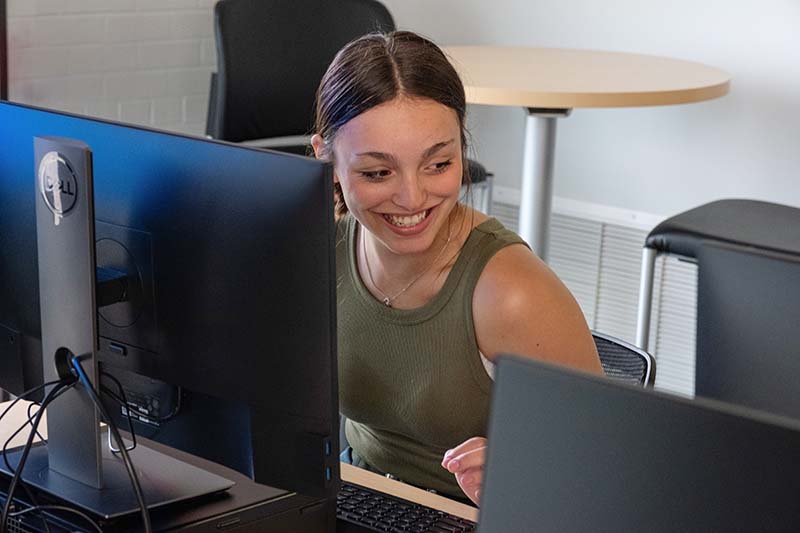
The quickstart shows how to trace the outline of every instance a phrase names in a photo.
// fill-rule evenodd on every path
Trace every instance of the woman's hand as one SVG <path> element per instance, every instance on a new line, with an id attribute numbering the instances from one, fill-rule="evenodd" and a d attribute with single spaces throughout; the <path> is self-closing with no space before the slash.
<path id="1" fill-rule="evenodd" d="M 455 475 L 457 483 L 470 500 L 479 506 L 481 484 L 483 475 L 483 469 L 486 457 L 487 439 L 483 437 L 473 437 L 446 452 L 441 463 L 442 467 Z"/>

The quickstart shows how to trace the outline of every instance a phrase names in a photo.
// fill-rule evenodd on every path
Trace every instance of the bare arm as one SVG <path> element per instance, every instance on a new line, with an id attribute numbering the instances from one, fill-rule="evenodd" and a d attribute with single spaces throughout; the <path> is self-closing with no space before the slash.
<path id="1" fill-rule="evenodd" d="M 492 361 L 499 353 L 511 353 L 599 374 L 602 370 L 592 337 L 581 310 L 571 293 L 550 269 L 522 245 L 514 245 L 499 251 L 487 265 L 478 282 L 473 297 L 473 314 L 478 345 L 483 355 Z"/>
<path id="2" fill-rule="evenodd" d="M 579 306 L 569 291 L 549 268 L 522 245 L 514 245 L 501 250 L 488 263 L 478 282 L 473 297 L 473 316 L 479 349 L 491 361 L 500 353 L 511 353 L 598 374 L 603 372 L 592 337 Z M 442 460 L 442 466 L 454 474 L 460 487 L 473 502 L 479 503 L 487 443 L 486 438 L 476 436 L 448 451 Z"/>

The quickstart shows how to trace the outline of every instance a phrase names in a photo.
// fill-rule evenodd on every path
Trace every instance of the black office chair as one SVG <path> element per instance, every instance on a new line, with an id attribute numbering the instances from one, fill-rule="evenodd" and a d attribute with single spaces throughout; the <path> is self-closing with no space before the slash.
<path id="1" fill-rule="evenodd" d="M 620 339 L 593 330 L 592 334 L 604 372 L 610 378 L 627 383 L 644 387 L 652 387 L 655 381 L 656 368 L 654 358 L 647 352 L 635 346 Z"/>
<path id="2" fill-rule="evenodd" d="M 307 155 L 310 151 L 309 133 L 312 129 L 316 90 L 325 71 L 339 49 L 348 42 L 369 32 L 395 30 L 395 24 L 389 11 L 377 0 L 220 0 L 214 7 L 217 60 L 217 72 L 212 75 L 207 119 L 206 134 L 213 138 Z M 488 213 L 491 207 L 492 175 L 479 162 L 469 161 L 470 177 L 476 197 L 475 206 Z"/>
<path id="3" fill-rule="evenodd" d="M 785 415 L 800 419 L 800 326 L 800 208 L 747 199 L 724 199 L 705 204 L 669 218 L 652 230 L 646 239 L 643 256 L 636 344 L 646 349 L 648 343 L 653 274 L 657 255 L 673 254 L 698 266 L 695 394 Z"/>

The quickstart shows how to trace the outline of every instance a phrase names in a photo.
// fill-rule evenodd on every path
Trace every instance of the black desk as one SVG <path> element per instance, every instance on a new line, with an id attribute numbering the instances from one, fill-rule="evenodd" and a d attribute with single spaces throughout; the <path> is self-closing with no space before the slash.
<path id="1" fill-rule="evenodd" d="M 162 530 L 180 527 L 197 528 L 194 530 L 218 533 L 229 528 L 238 528 L 235 532 L 254 531 L 261 533 L 285 533 L 306 525 L 313 531 L 354 531 L 350 526 L 340 527 L 325 523 L 333 517 L 333 511 L 325 506 L 334 504 L 317 499 L 258 484 L 238 472 L 192 455 L 141 438 L 152 448 L 235 481 L 236 485 L 226 492 L 183 503 L 168 506 L 151 512 L 154 529 Z M 477 512 L 475 508 L 347 464 L 341 464 L 341 480 L 382 492 L 477 522 Z M 0 442 L 4 442 L 25 420 L 27 403 L 21 401 L 0 424 Z M 136 515 L 114 526 L 113 531 L 138 532 L 141 528 L 140 517 Z M 18 446 L 24 443 L 28 432 L 23 432 L 11 445 Z M 40 432 L 46 438 L 46 427 L 40 427 Z M 6 408 L 7 403 L 0 403 L 0 413 Z"/>

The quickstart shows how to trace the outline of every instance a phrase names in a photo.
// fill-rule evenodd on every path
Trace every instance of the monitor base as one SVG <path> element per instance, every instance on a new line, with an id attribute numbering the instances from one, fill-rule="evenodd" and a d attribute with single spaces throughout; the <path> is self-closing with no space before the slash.
<path id="1" fill-rule="evenodd" d="M 102 463 L 104 488 L 98 489 L 74 480 L 50 469 L 46 445 L 38 444 L 31 449 L 23 473 L 23 479 L 25 483 L 104 519 L 112 519 L 139 512 L 140 508 L 123 460 L 104 446 Z M 236 484 L 228 479 L 164 454 L 140 443 L 129 454 L 136 471 L 148 509 L 152 509 L 173 503 L 227 490 Z M 18 463 L 22 448 L 8 452 L 8 460 L 12 467 Z M 12 477 L 14 472 L 9 472 L 4 463 L 0 460 L 0 472 Z"/>

